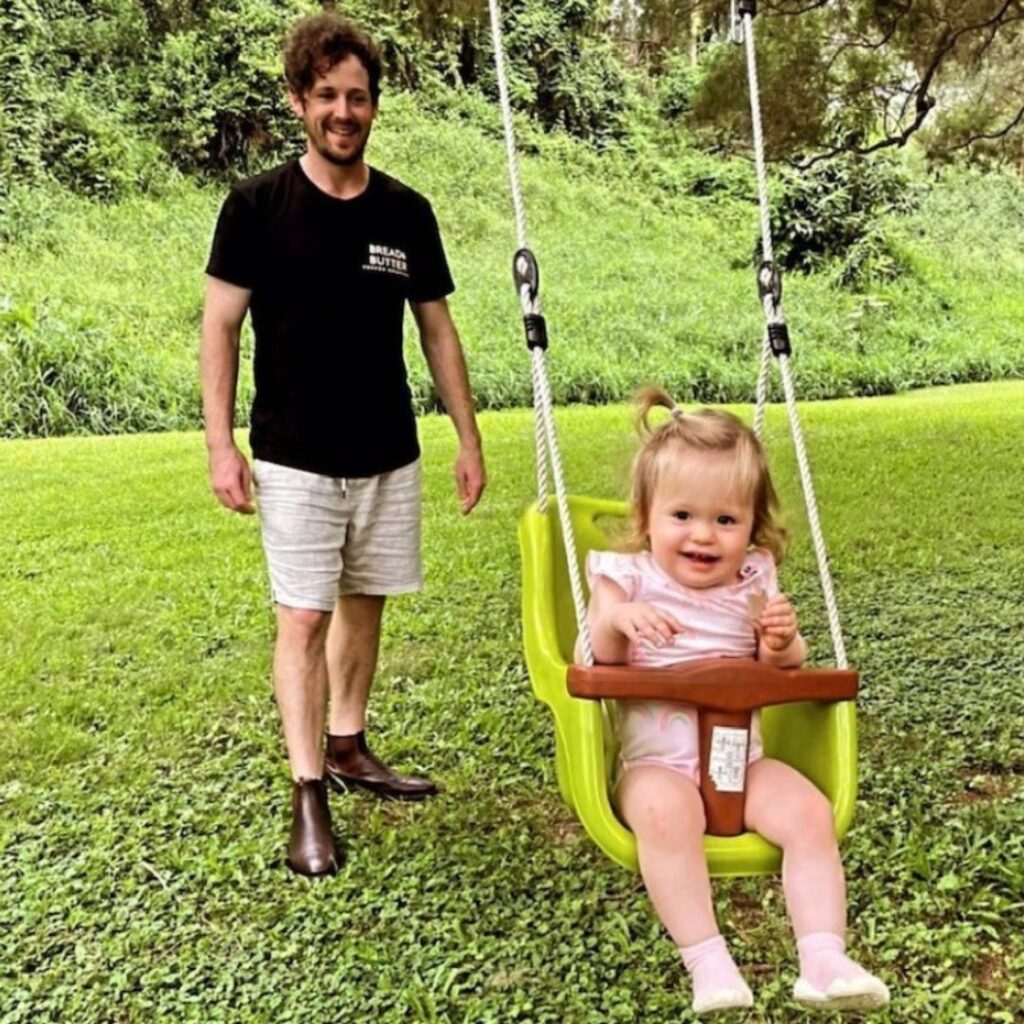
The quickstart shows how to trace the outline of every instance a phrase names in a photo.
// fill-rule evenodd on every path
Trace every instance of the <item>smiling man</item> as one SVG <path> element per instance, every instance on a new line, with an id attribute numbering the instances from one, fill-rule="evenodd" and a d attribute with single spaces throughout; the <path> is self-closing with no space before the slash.
<path id="1" fill-rule="evenodd" d="M 426 198 L 364 162 L 364 152 L 378 108 L 381 67 L 379 52 L 367 35 L 333 12 L 300 20 L 287 39 L 284 56 L 290 104 L 308 136 L 306 152 L 299 158 L 233 187 L 221 210 L 208 263 L 200 363 L 211 488 L 223 505 L 239 513 L 258 511 L 278 624 L 272 673 L 292 774 L 293 822 L 286 860 L 293 870 L 312 876 L 335 871 L 342 859 L 328 810 L 326 782 L 344 790 L 355 785 L 395 799 L 421 799 L 436 792 L 433 782 L 393 772 L 368 749 L 364 733 L 367 700 L 376 664 L 385 598 L 421 587 L 419 447 L 402 349 L 403 307 L 411 306 L 427 364 L 460 440 L 454 478 L 463 514 L 471 511 L 486 484 L 481 446 L 462 348 L 444 298 L 454 289 L 434 214 Z M 241 324 L 250 312 L 255 336 L 255 395 L 251 416 L 252 469 L 233 441 L 233 423 Z"/>

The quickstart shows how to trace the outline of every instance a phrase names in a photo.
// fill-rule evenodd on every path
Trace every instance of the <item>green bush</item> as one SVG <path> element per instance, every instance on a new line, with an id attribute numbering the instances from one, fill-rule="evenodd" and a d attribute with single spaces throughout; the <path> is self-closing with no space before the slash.
<path id="1" fill-rule="evenodd" d="M 34 57 L 43 24 L 36 4 L 30 0 L 0 0 L 0 205 L 13 182 L 37 180 L 41 173 L 40 147 L 45 119 L 40 78 Z"/>
<path id="2" fill-rule="evenodd" d="M 178 167 L 190 172 L 249 172 L 262 162 L 279 158 L 299 137 L 298 125 L 287 103 L 280 54 L 285 29 L 294 18 L 311 10 L 311 4 L 290 0 L 275 5 L 261 0 L 232 0 L 211 9 L 202 26 L 168 35 L 163 42 L 140 114 L 153 128 Z"/>
<path id="3" fill-rule="evenodd" d="M 211 43 L 203 32 L 192 30 L 168 36 L 163 43 L 158 64 L 153 69 L 151 85 L 145 100 L 147 115 L 153 123 L 158 138 L 177 166 L 184 171 L 198 171 L 206 167 L 214 150 L 217 131 L 217 112 L 213 104 L 212 81 L 215 54 Z"/>
<path id="4" fill-rule="evenodd" d="M 785 268 L 809 272 L 838 264 L 837 278 L 844 285 L 859 286 L 871 279 L 893 280 L 906 268 L 885 234 L 881 218 L 888 213 L 910 213 L 918 201 L 918 191 L 894 157 L 869 158 L 846 154 L 803 171 L 785 170 L 773 207 L 773 234 L 777 261 Z"/>
<path id="5" fill-rule="evenodd" d="M 157 187 L 167 179 L 164 156 L 136 122 L 135 99 L 147 50 L 144 19 L 136 0 L 101 0 L 90 4 L 69 0 L 0 0 L 0 85 L 4 98 L 0 128 L 0 208 L 8 203 L 12 183 L 54 179 L 70 190 L 95 198 L 114 200 L 133 192 Z"/>
<path id="6" fill-rule="evenodd" d="M 785 18 L 786 30 L 758 36 L 758 70 L 761 115 L 765 146 L 770 160 L 785 157 L 818 146 L 828 113 L 827 73 L 824 62 L 825 32 L 820 20 L 812 12 L 799 17 Z M 692 108 L 685 121 L 708 148 L 720 151 L 750 150 L 752 126 L 744 48 L 725 41 L 707 46 L 702 55 L 699 84 L 692 97 Z"/>
<path id="7" fill-rule="evenodd" d="M 676 53 L 668 58 L 655 84 L 658 109 L 661 116 L 668 120 L 676 120 L 689 113 L 692 109 L 695 95 L 700 88 L 702 76 L 701 69 L 686 54 Z"/>
<path id="8" fill-rule="evenodd" d="M 552 0 L 546 4 L 519 0 L 505 5 L 503 36 L 509 92 L 513 108 L 534 118 L 547 130 L 559 129 L 601 147 L 626 136 L 638 101 L 635 83 L 615 45 L 600 27 L 606 4 L 585 0 Z M 477 84 L 491 101 L 497 103 L 498 91 L 489 26 L 482 21 L 472 37 L 474 60 L 470 75 L 461 77 L 465 84 Z"/>
<path id="9" fill-rule="evenodd" d="M 121 105 L 99 106 L 94 98 L 100 89 L 88 90 L 82 79 L 76 75 L 53 99 L 50 109 L 50 122 L 47 129 L 46 171 L 65 187 L 80 194 L 106 201 L 114 201 L 137 192 L 155 191 L 159 193 L 172 175 L 161 148 L 140 134 L 129 121 L 130 115 Z"/>
<path id="10" fill-rule="evenodd" d="M 35 0 L 46 27 L 39 40 L 37 55 L 50 74 L 59 79 L 71 74 L 104 75 L 110 71 L 118 72 L 120 87 L 116 91 L 117 99 L 124 99 L 134 90 L 141 68 L 147 61 L 152 48 L 145 11 L 148 4 L 139 0 Z"/>

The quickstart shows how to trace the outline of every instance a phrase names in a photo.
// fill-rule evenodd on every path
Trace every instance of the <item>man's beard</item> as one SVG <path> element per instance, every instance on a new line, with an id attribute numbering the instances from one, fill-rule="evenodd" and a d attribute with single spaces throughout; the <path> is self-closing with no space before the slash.
<path id="1" fill-rule="evenodd" d="M 341 156 L 331 150 L 326 138 L 327 134 L 325 129 L 320 136 L 315 136 L 307 131 L 309 137 L 318 153 L 326 160 L 336 166 L 347 167 L 357 164 L 362 160 L 369 136 L 368 132 L 363 138 L 359 147 L 347 156 Z"/>

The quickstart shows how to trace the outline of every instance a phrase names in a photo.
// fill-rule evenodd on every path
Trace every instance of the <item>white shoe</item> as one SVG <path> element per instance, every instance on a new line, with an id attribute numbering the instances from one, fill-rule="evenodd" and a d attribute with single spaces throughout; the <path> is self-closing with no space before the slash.
<path id="1" fill-rule="evenodd" d="M 794 1000 L 809 1008 L 818 1009 L 825 1011 L 864 1011 L 876 1009 L 886 1006 L 890 1001 L 890 993 L 888 987 L 878 978 L 864 971 L 864 974 L 850 979 L 837 978 L 829 986 L 826 992 L 821 992 L 800 976 L 796 982 L 793 991 Z"/>
<path id="2" fill-rule="evenodd" d="M 749 987 L 744 984 L 742 988 L 717 989 L 704 995 L 699 999 L 695 996 L 692 1003 L 692 1011 L 698 1014 L 733 1009 L 749 1008 L 753 1006 L 753 996 Z"/>

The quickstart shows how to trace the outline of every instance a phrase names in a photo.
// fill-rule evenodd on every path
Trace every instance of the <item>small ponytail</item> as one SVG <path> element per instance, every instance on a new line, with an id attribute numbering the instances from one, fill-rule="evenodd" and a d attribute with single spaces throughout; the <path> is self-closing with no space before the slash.
<path id="1" fill-rule="evenodd" d="M 670 426 L 672 421 L 665 422 L 658 425 L 651 425 L 650 414 L 653 409 L 659 407 L 667 409 L 672 415 L 673 420 L 677 420 L 683 413 L 668 393 L 663 389 L 656 386 L 647 386 L 638 391 L 634 396 L 633 402 L 637 407 L 635 423 L 636 430 L 645 444 L 649 442 Z"/>

